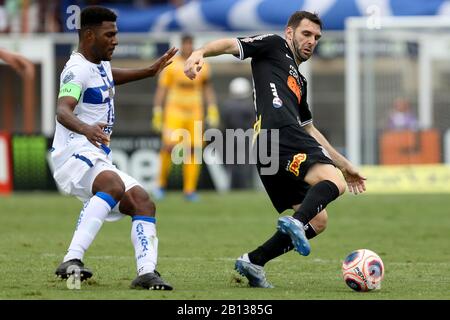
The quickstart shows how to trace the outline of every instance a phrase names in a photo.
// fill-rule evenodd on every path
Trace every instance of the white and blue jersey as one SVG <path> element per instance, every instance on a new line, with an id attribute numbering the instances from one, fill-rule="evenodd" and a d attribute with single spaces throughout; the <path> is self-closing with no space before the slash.
<path id="1" fill-rule="evenodd" d="M 106 61 L 96 64 L 89 61 L 79 52 L 73 52 L 70 58 L 66 64 L 60 78 L 60 88 L 69 88 L 68 90 L 60 91 L 59 97 L 66 96 L 72 96 L 78 99 L 78 103 L 73 111 L 75 116 L 85 123 L 91 125 L 97 123 L 103 123 L 108 125 L 104 129 L 105 133 L 111 135 L 115 118 L 114 113 L 114 97 L 115 91 L 110 62 Z M 56 126 L 52 149 L 52 158 L 55 168 L 59 167 L 67 161 L 70 157 L 86 153 L 103 153 L 106 157 L 111 152 L 107 146 L 102 146 L 101 149 L 94 146 L 85 136 L 72 131 L 65 127 L 56 120 Z"/>

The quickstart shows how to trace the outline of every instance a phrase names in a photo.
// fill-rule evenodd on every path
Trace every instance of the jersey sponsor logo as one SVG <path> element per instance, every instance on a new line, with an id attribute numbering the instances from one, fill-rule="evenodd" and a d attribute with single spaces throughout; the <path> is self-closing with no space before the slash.
<path id="1" fill-rule="evenodd" d="M 72 71 L 69 71 L 64 77 L 62 82 L 64 83 L 62 84 L 65 84 L 69 82 L 74 79 L 75 76 L 74 75 Z"/>
<path id="2" fill-rule="evenodd" d="M 281 108 L 283 105 L 283 103 L 281 99 L 279 98 L 278 93 L 276 87 L 277 86 L 273 83 L 270 83 L 271 90 L 274 97 L 273 100 L 273 107 L 279 109 L 277 108 Z"/>
<path id="3" fill-rule="evenodd" d="M 256 41 L 261 40 L 269 36 L 273 36 L 273 34 L 263 34 L 265 35 L 261 35 L 253 37 L 248 37 L 241 39 L 242 42 L 249 43 Z"/>
<path id="4" fill-rule="evenodd" d="M 103 128 L 103 132 L 109 135 L 111 135 L 113 129 L 113 125 L 107 125 Z"/>
<path id="5" fill-rule="evenodd" d="M 299 105 L 301 101 L 301 96 L 302 94 L 301 89 L 299 85 L 297 80 L 291 75 L 289 75 L 287 81 L 288 88 L 296 95 Z"/>
<path id="6" fill-rule="evenodd" d="M 298 82 L 299 80 L 299 76 L 297 71 L 295 67 L 291 65 L 288 67 L 290 67 L 289 74 L 293 76 Z"/>
<path id="7" fill-rule="evenodd" d="M 283 104 L 281 99 L 277 97 L 276 96 L 273 100 L 273 106 L 274 108 L 278 108 L 282 107 Z"/>
<path id="8" fill-rule="evenodd" d="M 306 162 L 307 155 L 303 153 L 295 154 L 292 160 L 288 165 L 288 170 L 296 176 L 298 177 L 300 172 L 300 166 L 305 160 Z"/>

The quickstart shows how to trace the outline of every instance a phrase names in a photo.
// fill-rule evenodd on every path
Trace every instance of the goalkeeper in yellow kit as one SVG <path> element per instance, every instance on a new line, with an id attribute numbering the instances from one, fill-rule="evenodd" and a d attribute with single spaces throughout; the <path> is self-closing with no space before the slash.
<path id="1" fill-rule="evenodd" d="M 175 57 L 172 63 L 160 74 L 154 100 L 152 125 L 154 130 L 162 133 L 162 145 L 160 153 L 160 161 L 161 165 L 158 182 L 158 188 L 153 192 L 156 199 L 160 199 L 164 197 L 171 165 L 171 154 L 173 147 L 181 141 L 171 138 L 171 134 L 178 129 L 188 130 L 190 134 L 191 159 L 183 164 L 183 190 L 186 200 L 197 201 L 198 197 L 196 192 L 198 179 L 200 172 L 200 165 L 201 159 L 194 158 L 197 154 L 201 156 L 202 152 L 195 152 L 196 148 L 202 148 L 203 143 L 202 136 L 194 135 L 194 126 L 195 122 L 204 120 L 204 100 L 206 107 L 206 124 L 210 127 L 217 127 L 219 123 L 219 113 L 214 90 L 210 81 L 210 72 L 208 64 L 204 63 L 201 75 L 193 81 L 184 76 L 184 63 L 193 51 L 193 37 L 189 35 L 182 35 L 180 55 Z"/>

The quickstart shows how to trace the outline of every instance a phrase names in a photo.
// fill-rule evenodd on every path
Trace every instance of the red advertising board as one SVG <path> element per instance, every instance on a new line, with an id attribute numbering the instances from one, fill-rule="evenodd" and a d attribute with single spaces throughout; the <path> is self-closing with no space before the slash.
<path id="1" fill-rule="evenodd" d="M 10 193 L 12 190 L 12 181 L 11 158 L 10 135 L 5 133 L 0 133 L 0 194 L 5 193 Z"/>

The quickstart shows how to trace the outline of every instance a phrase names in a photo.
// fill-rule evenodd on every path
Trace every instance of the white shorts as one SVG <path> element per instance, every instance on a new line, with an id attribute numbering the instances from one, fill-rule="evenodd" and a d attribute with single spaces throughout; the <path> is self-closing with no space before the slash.
<path id="1" fill-rule="evenodd" d="M 136 180 L 127 174 L 119 170 L 111 161 L 108 157 L 98 153 L 85 153 L 80 157 L 71 156 L 60 168 L 56 169 L 53 176 L 59 187 L 66 193 L 77 197 L 84 203 L 88 201 L 93 196 L 92 191 L 92 186 L 95 179 L 102 171 L 112 171 L 118 174 L 125 186 L 125 192 L 136 186 L 141 186 Z M 106 221 L 116 221 L 126 216 L 119 211 L 119 202 L 111 211 L 109 215 L 107 216 Z"/>

